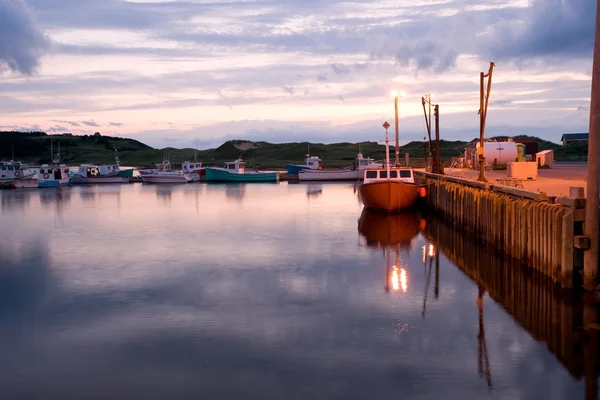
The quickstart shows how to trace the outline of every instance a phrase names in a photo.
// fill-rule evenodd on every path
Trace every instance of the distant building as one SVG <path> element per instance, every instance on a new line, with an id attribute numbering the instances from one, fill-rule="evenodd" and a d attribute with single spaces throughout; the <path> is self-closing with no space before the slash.
<path id="1" fill-rule="evenodd" d="M 523 137 L 515 137 L 514 140 L 515 142 L 524 144 L 525 146 L 525 155 L 534 155 L 539 152 L 538 151 L 538 143 L 536 139 L 535 138 Z"/>
<path id="2" fill-rule="evenodd" d="M 95 132 L 93 136 L 95 137 L 99 137 L 102 135 L 98 132 Z"/>
<path id="3" fill-rule="evenodd" d="M 565 146 L 571 143 L 585 141 L 587 142 L 589 139 L 589 134 L 587 133 L 568 133 L 562 135 L 561 140 L 563 144 L 563 146 Z"/>

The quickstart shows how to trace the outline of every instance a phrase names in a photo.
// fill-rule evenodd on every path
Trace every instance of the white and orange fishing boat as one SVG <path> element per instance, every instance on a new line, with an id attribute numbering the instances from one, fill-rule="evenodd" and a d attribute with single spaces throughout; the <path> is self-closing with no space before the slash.
<path id="1" fill-rule="evenodd" d="M 388 127 L 390 126 L 386 121 L 383 126 L 386 130 L 386 159 L 385 166 L 380 168 L 369 168 L 365 169 L 363 182 L 358 188 L 362 203 L 368 208 L 389 213 L 399 212 L 414 207 L 420 197 L 424 197 L 426 193 L 425 188 L 415 182 L 413 169 L 404 167 L 390 166 Z"/>

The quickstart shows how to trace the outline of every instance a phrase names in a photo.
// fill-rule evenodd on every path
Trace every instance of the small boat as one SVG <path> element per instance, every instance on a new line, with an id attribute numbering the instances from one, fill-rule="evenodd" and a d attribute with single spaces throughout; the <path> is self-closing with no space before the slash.
<path id="1" fill-rule="evenodd" d="M 352 167 L 343 169 L 321 169 L 315 170 L 305 169 L 300 171 L 298 175 L 300 181 L 332 181 L 355 180 L 359 180 L 363 178 L 363 173 L 366 168 L 380 167 L 384 164 L 374 162 L 373 158 L 365 158 L 362 153 L 358 153 L 355 159 Z"/>
<path id="2" fill-rule="evenodd" d="M 5 185 L 13 186 L 17 188 L 38 188 L 38 183 L 37 170 L 33 169 L 25 169 L 20 161 L 10 161 L 4 161 L 0 162 L 0 184 Z"/>
<path id="3" fill-rule="evenodd" d="M 170 170 L 166 171 L 157 171 L 153 173 L 146 174 L 140 175 L 143 182 L 150 183 L 188 183 L 193 181 L 189 174 L 185 173 L 180 170 Z"/>
<path id="4" fill-rule="evenodd" d="M 387 122 L 383 125 L 386 129 L 386 161 L 385 168 L 368 168 L 364 170 L 364 181 L 358 188 L 361 201 L 368 208 L 390 213 L 403 211 L 414 206 L 420 197 L 424 197 L 426 192 L 424 187 L 415 183 L 414 176 L 414 172 L 411 168 L 391 167 L 389 159 L 389 141 L 387 129 L 389 125 Z"/>
<path id="5" fill-rule="evenodd" d="M 276 182 L 279 180 L 279 176 L 277 172 L 258 171 L 252 170 L 246 170 L 245 163 L 240 159 L 232 162 L 227 162 L 223 168 L 211 167 L 206 167 L 206 180 L 216 182 Z"/>
<path id="6" fill-rule="evenodd" d="M 114 168 L 106 169 L 104 175 L 102 172 L 102 166 L 98 166 L 91 164 L 81 164 L 78 170 L 74 172 L 71 178 L 71 183 L 76 184 L 110 183 L 129 183 L 129 177 L 119 175 L 120 171 Z"/>
<path id="7" fill-rule="evenodd" d="M 56 187 L 69 185 L 70 181 L 70 176 L 69 169 L 66 165 L 62 164 L 58 165 L 55 164 L 51 166 L 47 164 L 43 164 L 39 169 L 38 178 L 38 187 L 42 188 L 45 187 Z"/>
<path id="8" fill-rule="evenodd" d="M 116 154 L 115 159 L 117 164 L 103 164 L 98 167 L 99 169 L 100 176 L 105 177 L 122 177 L 129 178 L 133 177 L 133 168 L 121 168 L 120 163 L 118 156 Z"/>
<path id="9" fill-rule="evenodd" d="M 170 161 L 166 160 L 164 160 L 159 164 L 155 164 L 155 167 L 151 169 L 143 169 L 138 171 L 140 175 L 144 175 L 153 174 L 157 172 L 165 171 L 169 171 L 172 169 Z"/>
<path id="10" fill-rule="evenodd" d="M 195 162 L 185 161 L 182 165 L 182 172 L 189 174 L 193 181 L 200 181 L 202 177 L 206 175 L 206 168 L 202 166 L 202 162 Z"/>
<path id="11" fill-rule="evenodd" d="M 298 175 L 301 171 L 306 170 L 320 170 L 322 167 L 322 161 L 319 157 L 315 156 L 310 156 L 308 153 L 305 158 L 305 165 L 291 164 L 286 164 L 287 175 Z"/>

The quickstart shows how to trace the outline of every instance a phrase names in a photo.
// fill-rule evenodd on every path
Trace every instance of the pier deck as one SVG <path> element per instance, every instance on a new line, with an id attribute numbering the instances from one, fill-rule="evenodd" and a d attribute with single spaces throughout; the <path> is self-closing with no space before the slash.
<path id="1" fill-rule="evenodd" d="M 539 169 L 537 180 L 524 180 L 522 189 L 534 192 L 543 192 L 550 196 L 569 196 L 570 187 L 576 186 L 586 188 L 587 174 L 587 163 L 583 162 L 568 162 L 564 163 L 556 163 L 553 169 Z M 476 180 L 479 175 L 479 171 L 470 169 L 461 169 L 445 168 L 446 175 L 471 180 Z M 507 179 L 506 170 L 487 170 L 486 177 L 491 184 L 498 184 L 498 179 Z"/>

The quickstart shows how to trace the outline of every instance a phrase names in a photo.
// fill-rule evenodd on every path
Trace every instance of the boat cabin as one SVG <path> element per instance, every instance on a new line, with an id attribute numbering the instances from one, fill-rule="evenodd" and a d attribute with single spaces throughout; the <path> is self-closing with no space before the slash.
<path id="1" fill-rule="evenodd" d="M 102 175 L 108 175 L 117 173 L 121 170 L 118 164 L 114 164 L 112 165 L 100 165 L 99 168 L 99 174 Z"/>
<path id="2" fill-rule="evenodd" d="M 163 160 L 162 163 L 158 164 L 155 164 L 155 170 L 156 172 L 167 171 L 171 170 L 171 165 L 170 161 L 167 160 Z"/>
<path id="3" fill-rule="evenodd" d="M 358 153 L 358 154 L 354 162 L 354 169 L 358 168 L 359 169 L 364 169 L 370 167 L 374 167 L 379 168 L 383 166 L 381 163 L 376 163 L 375 164 L 374 159 L 368 157 L 364 157 L 362 153 Z"/>
<path id="4" fill-rule="evenodd" d="M 43 164 L 40 168 L 39 172 L 39 176 L 38 176 L 40 180 L 63 180 L 69 178 L 69 170 L 66 165 L 62 164 L 58 166 L 50 166 L 47 164 Z"/>
<path id="5" fill-rule="evenodd" d="M 98 167 L 94 165 L 90 164 L 81 164 L 77 172 L 77 174 L 87 177 L 98 177 L 101 175 Z"/>
<path id="6" fill-rule="evenodd" d="M 201 162 L 193 162 L 185 161 L 182 165 L 182 169 L 183 173 L 186 173 L 199 172 L 204 169 Z"/>
<path id="7" fill-rule="evenodd" d="M 309 169 L 322 169 L 323 165 L 322 161 L 319 157 L 315 156 L 311 156 L 307 155 L 305 160 L 306 162 L 306 167 Z"/>
<path id="8" fill-rule="evenodd" d="M 18 161 L 4 161 L 0 163 L 0 180 L 13 179 L 21 179 L 24 177 L 28 177 L 35 174 L 36 170 L 25 170 L 22 163 Z"/>
<path id="9" fill-rule="evenodd" d="M 245 173 L 245 169 L 246 163 L 239 159 L 233 162 L 229 162 L 225 163 L 225 167 L 224 168 L 230 173 L 244 174 Z"/>
<path id="10" fill-rule="evenodd" d="M 398 168 L 394 167 L 389 169 L 389 179 L 387 169 L 383 168 L 379 168 L 365 169 L 364 174 L 364 184 L 384 181 L 388 180 L 409 183 L 414 183 L 414 174 L 412 168 Z"/>

